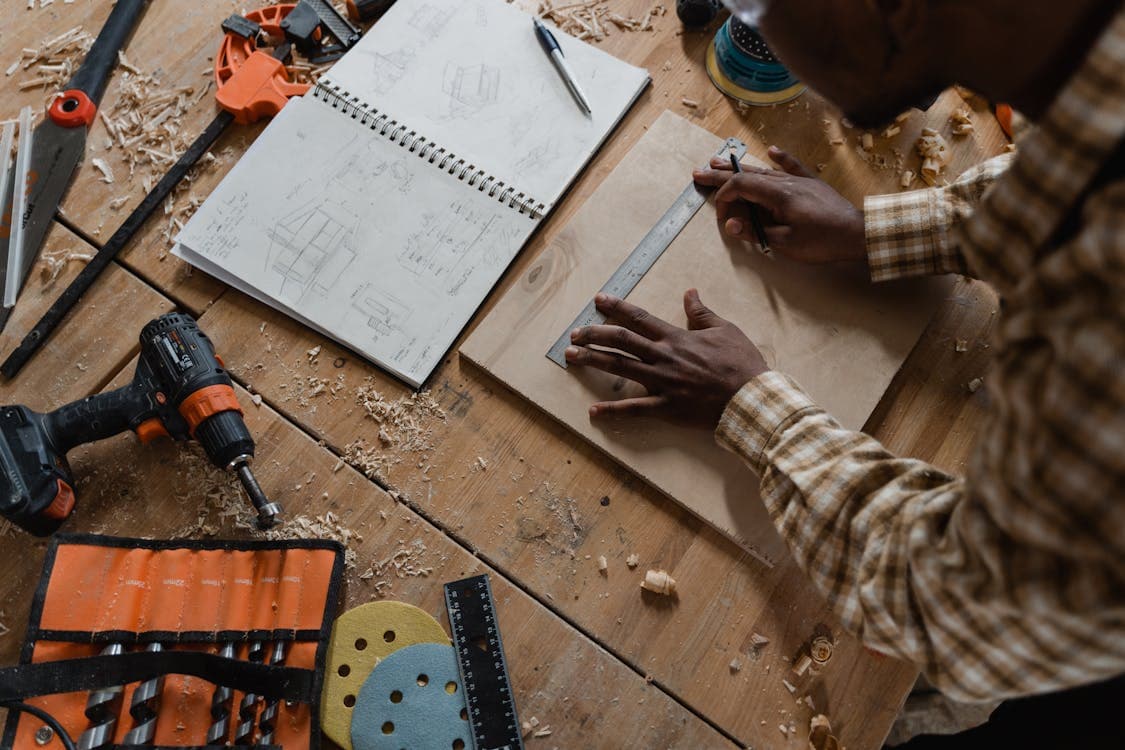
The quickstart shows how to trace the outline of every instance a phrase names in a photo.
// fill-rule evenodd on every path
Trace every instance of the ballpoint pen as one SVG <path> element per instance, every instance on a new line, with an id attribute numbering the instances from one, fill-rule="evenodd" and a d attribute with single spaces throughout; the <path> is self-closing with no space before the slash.
<path id="1" fill-rule="evenodd" d="M 754 230 L 762 253 L 767 254 L 771 253 L 768 245 L 757 204 L 747 201 L 749 205 L 750 215 L 751 222 Z M 731 153 L 730 158 L 733 171 L 737 174 L 743 171 L 736 155 Z"/>
<path id="2" fill-rule="evenodd" d="M 592 110 L 586 97 L 580 88 L 571 69 L 567 62 L 557 41 L 549 29 L 536 18 L 533 18 L 534 28 L 540 44 L 549 57 L 583 112 L 588 115 L 592 115 Z"/>

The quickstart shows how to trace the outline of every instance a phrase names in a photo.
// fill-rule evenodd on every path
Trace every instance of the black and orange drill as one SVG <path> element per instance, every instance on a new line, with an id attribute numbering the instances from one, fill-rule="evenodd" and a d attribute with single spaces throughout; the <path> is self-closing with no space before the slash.
<path id="1" fill-rule="evenodd" d="M 0 407 L 0 514 L 37 536 L 53 533 L 75 509 L 74 481 L 65 454 L 79 445 L 104 439 L 131 429 L 144 444 L 161 437 L 198 441 L 213 465 L 236 472 L 256 512 L 259 528 L 273 527 L 279 521 L 280 505 L 268 500 L 249 468 L 255 448 L 225 366 L 209 340 L 190 315 L 170 312 L 145 325 L 140 335 L 140 356 L 134 380 L 122 388 L 88 397 L 43 415 L 21 405 Z"/>

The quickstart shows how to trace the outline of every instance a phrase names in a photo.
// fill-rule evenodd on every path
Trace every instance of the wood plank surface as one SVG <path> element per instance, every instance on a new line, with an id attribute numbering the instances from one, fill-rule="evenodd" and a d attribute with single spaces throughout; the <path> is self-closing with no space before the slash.
<path id="1" fill-rule="evenodd" d="M 259 473 L 288 510 L 312 516 L 332 507 L 363 533 L 359 561 L 382 560 L 399 541 L 420 537 L 449 561 L 434 577 L 394 580 L 390 596 L 439 612 L 440 581 L 487 566 L 496 572 L 503 625 L 521 713 L 551 724 L 555 732 L 531 747 L 726 747 L 728 740 L 698 720 L 700 716 L 746 747 L 800 747 L 811 710 L 787 691 L 780 679 L 816 627 L 827 626 L 839 639 L 831 664 L 806 688 L 850 748 L 878 748 L 916 674 L 911 666 L 868 656 L 839 627 L 793 563 L 765 570 L 728 541 L 454 354 L 427 384 L 445 418 L 408 408 L 406 422 L 388 421 L 376 391 L 392 404 L 411 394 L 383 373 L 319 336 L 197 273 L 188 275 L 175 258 L 161 260 L 163 224 L 154 220 L 124 259 L 129 268 L 180 305 L 205 314 L 203 323 L 241 382 L 264 397 L 265 406 L 250 412 L 260 441 Z M 661 112 L 670 108 L 713 132 L 788 148 L 832 183 L 854 165 L 859 132 L 840 130 L 839 114 L 808 93 L 796 105 L 743 111 L 709 84 L 702 58 L 715 29 L 683 33 L 671 9 L 647 32 L 612 32 L 598 46 L 653 73 L 654 83 L 505 276 L 489 305 L 520 277 Z M 971 395 L 964 384 L 986 372 L 995 300 L 980 284 L 958 283 L 867 425 L 894 450 L 960 469 L 986 404 L 984 389 Z M 83 506 L 70 528 L 155 536 L 187 531 L 208 499 L 200 457 L 169 446 L 142 449 L 128 436 L 75 453 Z M 118 305 L 116 333 L 105 321 L 83 322 L 38 375 L 6 386 L 5 400 L 46 407 L 99 389 L 135 350 L 137 328 L 148 319 L 147 308 L 126 299 Z M 142 58 L 168 82 L 198 82 L 218 41 L 217 23 L 244 4 L 223 0 L 152 4 L 127 54 L 140 67 Z M 0 32 L 0 67 L 7 67 L 24 46 L 85 20 L 94 33 L 109 10 L 109 0 L 57 1 L 47 8 L 17 12 Z M 7 633 L 0 642 L 7 663 L 14 658 L 43 543 L 15 533 L 0 552 L 14 574 L 0 593 Z M 67 217 L 97 242 L 120 220 L 105 216 L 109 189 L 86 164 L 65 205 Z M 980 102 L 973 102 L 979 132 L 953 144 L 951 175 L 1003 145 Z M 681 596 L 671 602 L 641 594 L 636 585 L 647 567 L 668 569 L 680 582 Z M 230 154 L 197 179 L 195 191 L 206 194 L 258 130 L 233 133 L 220 147 Z M 344 468 L 329 480 L 334 454 L 343 455 L 409 506 L 394 505 L 369 481 Z M 0 120 L 32 96 L 17 93 L 7 77 L 0 93 Z M 208 95 L 182 121 L 196 133 L 215 111 Z M 348 577 L 348 603 L 366 601 L 374 592 L 353 570 Z M 624 15 L 644 16 L 650 0 L 612 0 L 611 7 Z M 890 158 L 911 145 L 906 131 L 893 142 L 876 139 L 876 150 Z M 85 353 L 81 382 L 54 384 Z M 755 654 L 748 641 L 755 631 L 772 640 Z M 894 170 L 874 170 L 890 191 L 896 189 Z M 798 737 L 785 739 L 777 725 L 793 720 Z M 597 572 L 596 557 L 609 557 L 608 577 Z M 136 180 L 129 184 L 131 202 L 144 194 Z M 116 71 L 105 101 L 108 106 L 122 72 Z M 630 553 L 641 558 L 635 571 L 623 564 Z M 829 144 L 838 131 L 849 139 L 844 147 Z M 969 340 L 969 352 L 954 352 L 955 340 Z M 387 509 L 386 524 L 372 508 Z"/>
<path id="2" fill-rule="evenodd" d="M 121 266 L 111 265 L 80 308 L 65 319 L 55 334 L 29 363 L 15 381 L 0 377 L 0 398 L 5 403 L 16 401 L 37 410 L 52 408 L 77 393 L 81 397 L 98 391 L 115 371 L 138 352 L 140 327 L 130 331 L 130 324 L 122 319 L 122 310 L 128 310 L 130 318 L 144 321 L 173 309 L 172 303 Z M 48 234 L 39 260 L 33 268 L 12 315 L 0 336 L 0 352 L 6 353 L 17 345 L 64 288 L 80 271 L 85 261 L 95 249 L 56 222 Z"/>
<path id="3" fill-rule="evenodd" d="M 597 646 L 416 513 L 397 502 L 350 467 L 338 468 L 337 457 L 267 406 L 256 406 L 246 391 L 238 389 L 248 425 L 257 442 L 256 474 L 268 496 L 283 500 L 290 525 L 279 532 L 286 537 L 304 537 L 311 522 L 313 531 L 347 542 L 352 560 L 347 573 L 346 607 L 387 596 L 413 603 L 440 619 L 448 630 L 441 583 L 482 572 L 490 572 L 515 690 L 523 716 L 535 715 L 552 729 L 551 741 L 565 747 L 579 747 L 587 740 L 587 727 L 596 727 L 609 745 L 621 747 L 735 747 L 730 741 L 627 666 Z M 80 506 L 66 530 L 127 536 L 247 538 L 259 535 L 247 527 L 252 513 L 235 478 L 213 467 L 196 444 L 159 443 L 142 447 L 133 435 L 124 435 L 74 450 L 70 455 Z M 26 574 L 8 576 L 0 586 L 0 604 L 8 634 L 0 638 L 0 662 L 11 664 L 18 658 L 21 627 L 27 618 L 46 543 L 9 528 L 0 556 L 0 565 Z M 37 383 L 22 378 L 4 394 L 8 402 L 29 402 Z M 399 553 L 423 574 L 398 577 L 384 561 Z M 135 359 L 122 366 L 106 387 L 119 387 L 133 378 Z M 56 395 L 71 401 L 84 395 L 79 385 Z M 109 359 L 98 359 L 89 368 L 105 377 Z M 68 343 L 67 354 L 76 358 L 84 347 L 81 341 Z M 323 520 L 332 512 L 339 522 Z M 373 567 L 378 573 L 359 577 Z"/>

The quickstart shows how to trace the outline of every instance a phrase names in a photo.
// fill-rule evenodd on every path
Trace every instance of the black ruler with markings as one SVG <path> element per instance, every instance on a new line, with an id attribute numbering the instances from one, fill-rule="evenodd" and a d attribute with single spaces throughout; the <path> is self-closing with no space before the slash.
<path id="1" fill-rule="evenodd" d="M 444 584 L 445 598 L 461 680 L 464 689 L 475 750 L 524 750 L 522 738 L 488 576 L 484 574 Z"/>

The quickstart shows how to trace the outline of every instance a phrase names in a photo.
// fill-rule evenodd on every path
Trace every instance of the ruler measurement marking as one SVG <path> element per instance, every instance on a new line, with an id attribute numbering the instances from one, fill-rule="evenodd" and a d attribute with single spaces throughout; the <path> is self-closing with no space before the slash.
<path id="1" fill-rule="evenodd" d="M 689 184 L 675 201 L 657 221 L 599 291 L 623 299 L 632 291 L 703 205 L 706 201 L 706 196 L 694 182 Z M 546 354 L 547 358 L 566 369 L 565 350 L 570 344 L 570 333 L 573 329 L 606 323 L 606 319 L 597 311 L 592 298 L 584 307 L 575 320 L 565 329 Z M 725 158 L 733 152 L 739 159 L 746 153 L 746 144 L 734 138 L 729 138 L 715 155 Z"/>
<path id="2" fill-rule="evenodd" d="M 470 719 L 475 750 L 524 750 L 501 639 L 496 620 L 495 607 L 487 574 L 445 584 L 445 597 L 461 677 Z M 474 644 L 478 639 L 488 647 L 483 651 Z"/>

